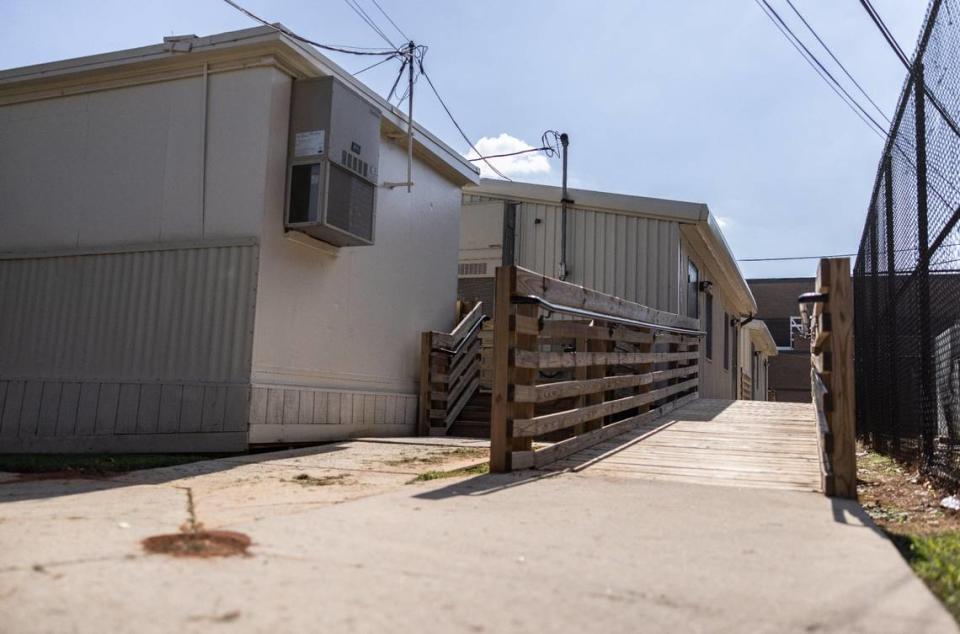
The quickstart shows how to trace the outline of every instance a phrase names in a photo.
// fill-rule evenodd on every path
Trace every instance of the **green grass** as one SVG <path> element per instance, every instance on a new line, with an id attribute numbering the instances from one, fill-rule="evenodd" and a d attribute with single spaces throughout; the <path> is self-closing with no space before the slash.
<path id="1" fill-rule="evenodd" d="M 461 477 L 483 475 L 489 473 L 489 462 L 485 462 L 476 465 L 447 471 L 427 471 L 418 475 L 418 476 L 410 481 L 409 483 L 429 481 L 440 479 Z"/>
<path id="2" fill-rule="evenodd" d="M 79 475 L 103 475 L 128 472 L 138 470 L 179 465 L 213 458 L 218 456 L 197 454 L 121 454 L 117 455 L 97 454 L 0 454 L 0 471 L 19 473 L 75 472 Z"/>
<path id="3" fill-rule="evenodd" d="M 950 532 L 931 536 L 901 535 L 890 535 L 893 540 L 914 571 L 940 599 L 956 618 L 960 621 L 960 532 Z"/>

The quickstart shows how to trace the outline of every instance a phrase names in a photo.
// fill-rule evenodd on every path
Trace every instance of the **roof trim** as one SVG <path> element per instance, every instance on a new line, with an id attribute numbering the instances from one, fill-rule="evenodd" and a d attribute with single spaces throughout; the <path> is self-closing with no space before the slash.
<path id="1" fill-rule="evenodd" d="M 764 321 L 760 320 L 754 320 L 745 325 L 744 329 L 748 330 L 752 341 L 757 342 L 759 348 L 769 356 L 776 356 L 778 353 L 778 348 L 768 327 Z"/>
<path id="2" fill-rule="evenodd" d="M 579 189 L 568 189 L 568 194 L 574 201 L 572 208 L 606 213 L 629 214 L 647 218 L 670 220 L 680 223 L 682 227 L 694 228 L 700 242 L 705 245 L 707 252 L 701 255 L 710 257 L 733 292 L 738 308 L 744 315 L 757 313 L 756 301 L 716 220 L 706 204 Z M 562 193 L 561 187 L 529 183 L 483 178 L 479 185 L 464 187 L 464 193 L 522 202 L 559 205 Z"/>
<path id="3" fill-rule="evenodd" d="M 311 47 L 295 40 L 269 26 L 259 27 L 111 52 L 0 71 L 0 104 L 38 100 L 113 88 L 126 85 L 198 75 L 204 63 L 224 65 L 209 67 L 210 72 L 235 71 L 238 67 L 227 62 L 246 56 L 260 55 L 260 65 L 272 63 L 294 78 L 300 78 L 333 75 L 353 88 L 380 111 L 386 128 L 405 135 L 407 116 L 334 62 Z M 417 155 L 460 185 L 473 184 L 479 182 L 479 170 L 469 161 L 414 120 L 414 145 Z"/>
<path id="4" fill-rule="evenodd" d="M 655 218 L 671 219 L 683 222 L 699 222 L 709 217 L 709 210 L 705 204 L 571 188 L 568 188 L 568 196 L 574 200 L 573 207 L 603 212 L 625 213 Z M 479 185 L 467 187 L 464 192 L 478 195 L 505 198 L 512 200 L 559 204 L 561 199 L 562 191 L 561 187 L 522 182 L 482 178 Z"/>

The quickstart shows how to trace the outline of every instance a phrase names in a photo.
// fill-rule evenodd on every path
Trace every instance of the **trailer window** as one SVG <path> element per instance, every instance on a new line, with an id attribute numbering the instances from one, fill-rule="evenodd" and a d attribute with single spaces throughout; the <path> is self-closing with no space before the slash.
<path id="1" fill-rule="evenodd" d="M 724 329 L 723 352 L 723 366 L 725 370 L 729 370 L 730 366 L 730 345 L 731 333 L 730 318 L 728 314 L 724 312 Z"/>
<path id="2" fill-rule="evenodd" d="M 713 295 L 707 292 L 705 299 L 705 312 L 706 348 L 706 359 L 712 359 L 713 345 Z"/>
<path id="3" fill-rule="evenodd" d="M 697 267 L 691 259 L 688 259 L 687 297 L 686 316 L 696 319 L 699 318 L 699 272 Z"/>

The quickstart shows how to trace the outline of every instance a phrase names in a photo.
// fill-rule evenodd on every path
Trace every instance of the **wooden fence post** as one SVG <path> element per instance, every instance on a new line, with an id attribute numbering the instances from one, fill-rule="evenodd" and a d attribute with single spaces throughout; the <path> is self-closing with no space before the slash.
<path id="1" fill-rule="evenodd" d="M 490 468 L 493 473 L 509 472 L 512 466 L 510 456 L 512 445 L 512 434 L 508 428 L 509 405 L 508 398 L 511 349 L 514 343 L 511 328 L 511 317 L 514 313 L 512 299 L 515 288 L 515 269 L 511 267 L 497 267 L 496 272 L 493 347 L 493 387 L 491 403 L 491 429 Z"/>
<path id="2" fill-rule="evenodd" d="M 821 259 L 817 277 L 817 291 L 828 295 L 822 306 L 821 322 L 826 333 L 824 344 L 825 353 L 823 379 L 826 385 L 829 403 L 824 403 L 825 414 L 832 438 L 830 449 L 833 478 L 833 496 L 856 499 L 857 473 L 855 439 L 855 414 L 856 410 L 854 384 L 853 298 L 849 259 L 845 258 Z"/>

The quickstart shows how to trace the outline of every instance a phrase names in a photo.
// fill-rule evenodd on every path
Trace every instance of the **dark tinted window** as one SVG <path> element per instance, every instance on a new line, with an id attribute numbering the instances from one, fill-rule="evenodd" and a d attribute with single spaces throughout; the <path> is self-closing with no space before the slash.
<path id="1" fill-rule="evenodd" d="M 706 338 L 706 359 L 712 359 L 713 353 L 713 295 L 707 292 L 705 299 L 705 322 Z"/>
<path id="2" fill-rule="evenodd" d="M 698 269 L 692 260 L 688 260 L 687 297 L 687 305 L 686 309 L 687 315 L 692 318 L 699 318 L 699 273 Z"/>
<path id="3" fill-rule="evenodd" d="M 724 312 L 724 320 L 723 324 L 724 330 L 723 353 L 723 366 L 727 371 L 730 367 L 730 347 L 731 333 L 730 318 L 728 314 Z"/>

